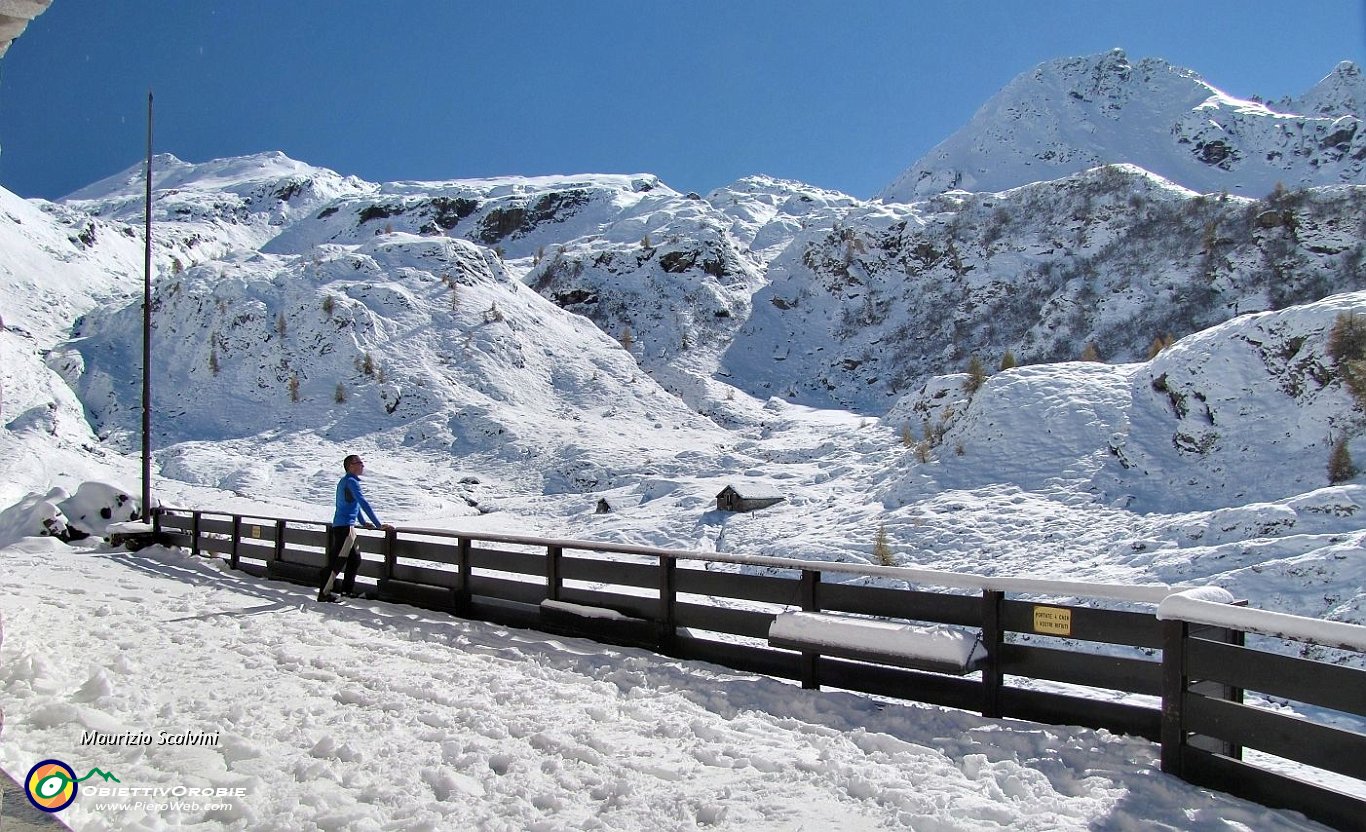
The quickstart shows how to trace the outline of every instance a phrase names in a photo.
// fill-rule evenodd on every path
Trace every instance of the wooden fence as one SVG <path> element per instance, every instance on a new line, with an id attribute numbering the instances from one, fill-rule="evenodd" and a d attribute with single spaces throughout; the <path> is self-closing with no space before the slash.
<path id="1" fill-rule="evenodd" d="M 1163 769 L 1187 780 L 1275 807 L 1293 809 L 1339 829 L 1366 830 L 1366 671 L 1247 646 L 1242 631 L 1111 606 L 1157 605 L 1172 589 L 994 578 L 922 570 L 689 552 L 598 542 L 406 528 L 359 534 L 367 556 L 358 573 L 377 598 L 506 625 L 650 649 L 667 656 L 707 662 L 795 681 L 976 711 L 986 716 L 1101 728 L 1161 742 Z M 319 522 L 164 508 L 154 520 L 162 541 L 220 557 L 250 574 L 318 587 L 325 562 L 326 525 Z M 978 639 L 985 655 L 971 665 L 870 650 L 769 639 L 776 618 L 798 610 L 858 626 L 862 621 L 947 626 Z M 1366 651 L 1366 628 L 1357 627 L 1329 647 Z M 1280 699 L 1303 703 L 1314 719 L 1278 713 L 1271 705 Z M 1313 782 L 1325 779 L 1283 761 L 1329 772 L 1345 789 Z M 1078 599 L 1068 603 L 1045 603 L 1011 595 Z M 1249 762 L 1244 748 L 1263 752 Z"/>

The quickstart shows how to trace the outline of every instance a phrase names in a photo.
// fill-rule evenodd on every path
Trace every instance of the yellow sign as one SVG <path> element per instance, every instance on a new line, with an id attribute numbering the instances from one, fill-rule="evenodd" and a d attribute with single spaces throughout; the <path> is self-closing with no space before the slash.
<path id="1" fill-rule="evenodd" d="M 1036 633 L 1063 636 L 1071 636 L 1071 610 L 1063 608 L 1040 606 L 1035 606 L 1033 614 L 1033 625 Z"/>
<path id="2" fill-rule="evenodd" d="M 255 539 L 261 539 L 261 527 L 254 525 L 251 528 L 251 537 Z"/>

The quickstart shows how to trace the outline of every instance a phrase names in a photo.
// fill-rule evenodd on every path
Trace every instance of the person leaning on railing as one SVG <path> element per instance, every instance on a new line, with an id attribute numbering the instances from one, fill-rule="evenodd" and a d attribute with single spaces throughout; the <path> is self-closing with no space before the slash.
<path id="1" fill-rule="evenodd" d="M 350 454 L 344 458 L 345 474 L 337 484 L 334 518 L 328 532 L 327 544 L 328 560 L 318 598 L 320 602 L 338 601 L 339 597 L 331 589 L 345 558 L 345 573 L 339 594 L 351 597 L 355 596 L 355 578 L 362 560 L 355 527 L 362 514 L 371 522 L 361 523 L 362 527 L 392 529 L 391 525 L 381 523 L 361 490 L 360 478 L 364 470 L 364 463 L 358 455 Z"/>

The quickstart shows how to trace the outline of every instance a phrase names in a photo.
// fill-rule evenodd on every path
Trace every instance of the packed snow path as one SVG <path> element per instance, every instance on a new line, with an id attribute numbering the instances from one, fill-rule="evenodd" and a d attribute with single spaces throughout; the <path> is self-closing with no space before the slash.
<path id="1" fill-rule="evenodd" d="M 154 548 L 135 554 L 31 538 L 0 552 L 4 640 L 0 648 L 0 702 L 5 710 L 0 765 L 19 778 L 37 761 L 57 757 L 83 772 L 93 766 L 117 774 L 124 787 L 189 787 L 243 790 L 224 808 L 197 811 L 112 809 L 85 792 L 61 816 L 76 829 L 509 830 L 616 829 L 873 830 L 1311 830 L 1317 825 L 1162 776 L 1151 743 L 1092 730 L 983 719 L 972 714 L 830 692 L 810 692 L 775 680 L 579 640 L 552 638 L 382 603 L 315 604 L 306 588 L 259 581 L 179 551 Z M 153 737 L 152 745 L 81 743 L 95 733 Z M 217 746 L 159 745 L 162 736 L 217 736 Z"/>

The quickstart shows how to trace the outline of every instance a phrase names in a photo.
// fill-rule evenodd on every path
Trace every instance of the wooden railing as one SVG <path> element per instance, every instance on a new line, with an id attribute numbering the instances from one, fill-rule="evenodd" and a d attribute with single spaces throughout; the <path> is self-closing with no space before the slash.
<path id="1" fill-rule="evenodd" d="M 1366 649 L 1366 628 L 1172 597 L 1158 609 L 1164 620 L 1163 770 L 1196 784 L 1229 792 L 1267 805 L 1291 808 L 1339 829 L 1366 830 L 1366 720 L 1366 670 L 1292 655 L 1312 648 L 1358 658 Z M 1277 704 L 1303 703 L 1317 718 L 1288 714 Z M 1309 772 L 1287 777 L 1277 759 L 1312 767 Z M 1318 780 L 1350 781 L 1350 793 Z M 1254 751 L 1270 760 L 1247 761 L 1244 751 Z M 1255 649 L 1245 642 L 1256 639 Z"/>
<path id="2" fill-rule="evenodd" d="M 1161 742 L 1164 771 L 1271 806 L 1293 809 L 1341 829 L 1366 829 L 1366 670 L 1244 646 L 1243 629 L 1158 616 L 1156 608 L 1174 588 L 995 578 L 925 570 L 682 551 L 600 542 L 405 528 L 386 532 L 358 532 L 367 554 L 358 573 L 377 598 L 491 622 L 647 648 L 663 654 L 798 681 L 807 687 L 827 686 L 975 711 L 985 715 L 1101 728 Z M 319 522 L 164 508 L 154 520 L 162 541 L 228 559 L 232 567 L 255 575 L 317 587 L 325 561 L 326 525 Z M 969 672 L 931 672 L 913 661 L 811 646 L 785 650 L 768 643 L 775 617 L 794 610 L 827 613 L 851 620 L 951 625 L 979 637 L 987 656 Z M 1243 747 L 1324 770 L 1348 782 L 1348 789 L 1312 784 L 1276 760 L 1247 762 Z M 1290 717 L 1246 703 L 1246 691 L 1303 703 L 1322 718 Z M 1366 653 L 1366 628 L 1337 625 L 1331 647 Z M 1072 599 L 1054 604 L 1011 595 Z M 1318 630 L 1311 627 L 1302 640 L 1314 643 Z"/>

